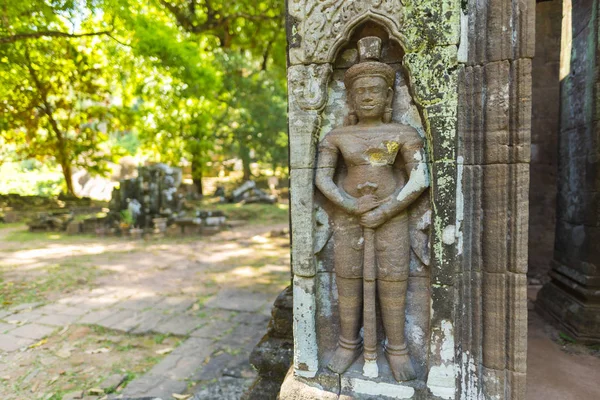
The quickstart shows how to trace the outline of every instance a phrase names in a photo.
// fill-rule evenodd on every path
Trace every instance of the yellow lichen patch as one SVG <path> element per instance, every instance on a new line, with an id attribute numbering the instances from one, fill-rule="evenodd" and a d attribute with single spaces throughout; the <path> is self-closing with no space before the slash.
<path id="1" fill-rule="evenodd" d="M 381 165 L 386 165 L 387 163 L 388 155 L 384 150 L 380 149 L 369 149 L 367 152 L 369 163 L 374 166 Z"/>
<path id="2" fill-rule="evenodd" d="M 399 147 L 399 145 L 397 142 L 391 141 L 385 141 L 384 144 L 386 147 L 389 154 L 394 154 L 398 151 Z"/>

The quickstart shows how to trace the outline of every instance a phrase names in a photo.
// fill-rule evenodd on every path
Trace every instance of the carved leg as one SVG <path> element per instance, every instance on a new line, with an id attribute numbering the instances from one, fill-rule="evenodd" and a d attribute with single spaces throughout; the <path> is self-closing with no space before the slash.
<path id="1" fill-rule="evenodd" d="M 400 281 L 387 281 L 379 280 L 378 285 L 379 297 L 381 304 L 382 318 L 387 341 L 385 348 L 386 356 L 395 379 L 398 381 L 407 381 L 417 378 L 409 356 L 405 338 L 405 311 L 407 287 L 408 280 Z"/>
<path id="2" fill-rule="evenodd" d="M 344 278 L 337 275 L 336 280 L 338 291 L 338 297 L 340 317 L 340 334 L 337 348 L 328 366 L 329 369 L 340 374 L 346 371 L 350 366 L 362 352 L 362 339 L 359 334 L 361 324 L 363 292 L 363 280 L 360 278 Z"/>

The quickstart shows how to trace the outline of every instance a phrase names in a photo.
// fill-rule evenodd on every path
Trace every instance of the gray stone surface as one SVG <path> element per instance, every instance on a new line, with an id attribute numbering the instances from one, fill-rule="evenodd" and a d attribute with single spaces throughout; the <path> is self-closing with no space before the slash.
<path id="1" fill-rule="evenodd" d="M 566 3 L 562 13 L 570 18 L 571 39 L 570 46 L 563 46 L 561 56 L 561 83 L 558 181 L 558 194 L 556 214 L 556 232 L 550 282 L 546 284 L 540 292 L 537 303 L 538 309 L 551 320 L 559 324 L 564 331 L 578 341 L 594 343 L 600 342 L 600 257 L 600 197 L 598 193 L 600 189 L 600 144 L 599 129 L 600 109 L 599 105 L 597 59 L 600 54 L 598 48 L 598 36 L 594 33 L 599 20 L 597 13 L 590 12 L 593 2 L 580 2 Z"/>
<path id="2" fill-rule="evenodd" d="M 234 311 L 255 312 L 259 311 L 269 304 L 268 303 L 271 297 L 263 293 L 238 290 L 221 290 L 217 296 L 211 299 L 206 303 L 206 307 L 211 308 L 217 308 Z"/>
<path id="3" fill-rule="evenodd" d="M 230 377 L 224 377 L 215 381 L 215 382 L 203 385 L 199 388 L 191 399 L 192 400 L 239 400 L 251 381 L 247 379 L 242 379 Z"/>
<path id="4" fill-rule="evenodd" d="M 179 314 L 171 316 L 160 321 L 152 330 L 153 331 L 158 333 L 178 335 L 184 336 L 187 335 L 203 323 L 203 319 L 192 315 Z"/>
<path id="5" fill-rule="evenodd" d="M 430 313 L 426 326 L 426 339 L 413 346 L 428 351 L 419 373 L 428 379 L 415 385 L 415 398 L 466 397 L 476 392 L 487 398 L 508 395 L 515 399 L 524 399 L 523 373 L 526 327 L 524 314 L 525 272 L 527 267 L 528 205 L 531 93 L 531 59 L 533 55 L 535 4 L 533 0 L 414 2 L 393 2 L 383 14 L 379 8 L 387 2 L 340 2 L 335 4 L 310 0 L 308 4 L 290 3 L 288 9 L 290 146 L 292 263 L 294 273 L 295 341 L 295 373 L 304 377 L 287 377 L 292 380 L 306 379 L 313 384 L 335 385 L 339 380 L 319 382 L 337 326 L 335 287 L 330 276 L 332 269 L 326 254 L 334 248 L 322 243 L 325 239 L 314 216 L 315 206 L 328 207 L 314 192 L 314 151 L 319 139 L 341 123 L 348 110 L 340 80 L 341 71 L 332 70 L 334 66 L 348 67 L 354 61 L 349 50 L 360 37 L 380 32 L 382 37 L 396 37 L 404 51 L 402 65 L 406 67 L 412 100 L 420 110 L 429 149 L 433 208 L 431 232 L 430 296 L 424 311 Z M 310 398 L 310 388 L 300 387 L 286 392 L 281 399 Z M 436 26 L 435 31 L 420 32 L 424 26 Z M 458 42 L 459 31 L 462 36 L 458 50 L 449 44 Z M 424 25 L 414 12 L 429 18 Z M 367 12 L 370 18 L 367 24 L 361 17 Z M 426 40 L 429 45 L 420 47 L 421 40 Z M 318 230 L 320 243 L 314 247 Z M 318 247 L 317 262 L 312 251 Z M 340 388 L 329 391 L 337 396 Z M 378 389 L 371 387 L 373 397 Z M 416 306 L 413 312 L 422 315 Z"/>
<path id="6" fill-rule="evenodd" d="M 21 348 L 26 347 L 34 343 L 35 341 L 31 339 L 16 337 L 9 334 L 0 334 L 0 350 L 6 352 L 10 352 L 15 351 Z"/>
<path id="7" fill-rule="evenodd" d="M 41 324 L 54 326 L 60 327 L 72 324 L 80 318 L 79 316 L 60 314 L 53 314 L 49 315 L 45 315 L 35 321 Z"/>
<path id="8" fill-rule="evenodd" d="M 35 324 L 26 324 L 15 329 L 10 332 L 10 334 L 18 337 L 35 340 L 39 340 L 48 335 L 52 333 L 56 329 L 51 327 Z"/>
<path id="9" fill-rule="evenodd" d="M 187 392 L 187 382 L 180 380 L 175 380 L 161 376 L 147 374 L 143 376 L 129 383 L 129 384 L 122 393 L 123 398 L 133 398 L 135 399 L 148 397 L 153 398 L 172 399 L 172 394 L 181 394 Z"/>
<path id="10" fill-rule="evenodd" d="M 113 374 L 103 380 L 99 386 L 99 388 L 105 391 L 105 392 L 109 392 L 113 391 L 123 383 L 126 378 L 126 375 L 118 374 Z"/>

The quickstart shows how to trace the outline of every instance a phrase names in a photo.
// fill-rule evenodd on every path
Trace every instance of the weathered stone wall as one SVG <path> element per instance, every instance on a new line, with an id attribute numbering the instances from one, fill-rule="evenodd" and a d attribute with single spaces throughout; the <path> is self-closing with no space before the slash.
<path id="1" fill-rule="evenodd" d="M 288 0 L 289 89 L 292 261 L 294 277 L 294 367 L 284 382 L 282 399 L 338 398 L 345 394 L 367 398 L 446 399 L 525 399 L 526 291 L 531 104 L 531 60 L 534 54 L 535 0 L 351 1 L 332 2 Z M 408 74 L 407 87 L 418 110 L 428 149 L 428 166 L 431 178 L 431 260 L 428 271 L 430 300 L 427 353 L 421 379 L 402 383 L 366 380 L 361 377 L 332 375 L 323 368 L 323 330 L 335 330 L 335 303 L 322 294 L 337 291 L 330 270 L 324 269 L 315 255 L 325 249 L 329 240 L 327 214 L 318 208 L 314 190 L 315 152 L 318 139 L 339 120 L 341 106 L 328 113 L 331 103 L 344 101 L 336 96 L 335 59 L 363 23 L 375 23 L 403 48 L 402 64 Z"/>
<path id="2" fill-rule="evenodd" d="M 561 42 L 562 0 L 538 2 L 536 8 L 535 56 L 532 65 L 532 112 L 530 185 L 529 264 L 528 276 L 542 281 L 546 280 L 552 258 L 554 246 L 557 180 L 558 138 L 560 107 L 560 94 L 559 71 Z"/>
<path id="3" fill-rule="evenodd" d="M 534 34 L 535 0 L 471 0 L 466 3 L 466 31 L 464 37 L 468 42 L 468 52 L 459 74 L 459 156 L 463 161 L 461 188 L 465 196 L 463 215 L 464 246 L 463 263 L 456 280 L 460 300 L 456 312 L 458 320 L 457 347 L 462 360 L 459 373 L 460 388 L 457 399 L 525 399 L 525 389 L 527 321 L 526 290 L 531 104 L 531 60 L 534 55 Z"/>
<path id="4" fill-rule="evenodd" d="M 600 130 L 599 71 L 600 43 L 598 39 L 600 19 L 598 15 L 600 9 L 599 0 L 564 0 L 563 12 L 562 49 L 560 75 L 561 79 L 561 119 L 559 139 L 557 222 L 554 257 L 550 274 L 552 281 L 544 286 L 537 297 L 540 310 L 560 322 L 562 328 L 581 341 L 600 342 Z"/>

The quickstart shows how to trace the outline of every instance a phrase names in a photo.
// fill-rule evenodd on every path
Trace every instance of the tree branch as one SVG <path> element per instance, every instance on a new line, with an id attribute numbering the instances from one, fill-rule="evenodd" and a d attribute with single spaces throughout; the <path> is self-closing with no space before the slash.
<path id="1" fill-rule="evenodd" d="M 27 40 L 39 38 L 44 37 L 61 37 L 74 38 L 94 36 L 104 35 L 111 36 L 112 30 L 108 31 L 90 32 L 85 33 L 73 34 L 65 32 L 57 31 L 47 31 L 24 33 L 15 34 L 10 36 L 0 37 L 0 44 L 4 44 L 13 43 L 22 40 Z"/>

